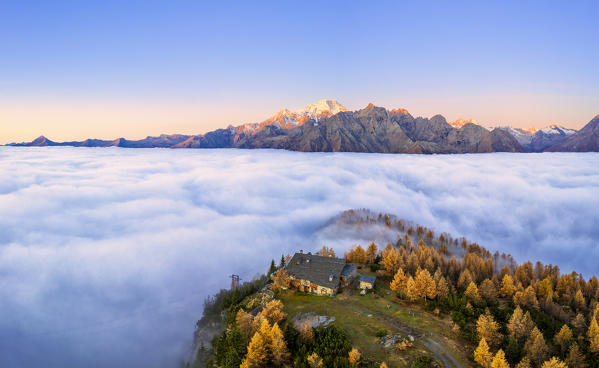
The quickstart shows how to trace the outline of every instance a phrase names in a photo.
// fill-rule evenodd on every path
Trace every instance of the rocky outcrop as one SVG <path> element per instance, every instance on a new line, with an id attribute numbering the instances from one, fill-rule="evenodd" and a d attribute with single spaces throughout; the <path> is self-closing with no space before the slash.
<path id="1" fill-rule="evenodd" d="M 599 115 L 596 115 L 590 122 L 577 132 L 568 136 L 560 143 L 547 149 L 547 151 L 554 152 L 599 152 Z"/>

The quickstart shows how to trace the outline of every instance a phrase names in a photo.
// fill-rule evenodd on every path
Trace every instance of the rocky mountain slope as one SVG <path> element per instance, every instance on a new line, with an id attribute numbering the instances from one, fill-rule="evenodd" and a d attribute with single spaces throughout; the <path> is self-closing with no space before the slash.
<path id="1" fill-rule="evenodd" d="M 599 152 L 599 115 L 596 115 L 585 127 L 573 134 L 569 135 L 560 143 L 547 149 L 547 151 L 558 152 L 558 151 L 579 152 Z"/>
<path id="2" fill-rule="evenodd" d="M 443 116 L 437 115 L 430 118 L 414 117 L 405 109 L 390 110 L 370 104 L 362 110 L 350 111 L 334 100 L 323 100 L 296 111 L 282 109 L 264 121 L 233 126 L 198 135 L 164 135 L 137 140 L 128 140 L 121 138 L 112 141 L 91 139 L 80 142 L 54 142 L 42 136 L 30 143 L 12 144 L 16 146 L 55 146 L 153 148 L 269 148 L 311 152 L 361 152 L 433 154 L 438 153 L 536 152 L 548 150 L 575 150 L 580 149 L 597 150 L 596 139 L 580 137 L 595 133 L 579 132 L 555 125 L 535 132 L 507 127 L 485 128 L 473 120 L 457 120 L 449 124 Z"/>
<path id="3" fill-rule="evenodd" d="M 539 130 L 533 129 L 524 130 L 526 129 L 508 127 L 499 127 L 497 128 L 507 132 L 514 136 L 518 142 L 522 145 L 526 152 L 542 152 L 565 141 L 565 139 L 576 132 L 576 130 L 567 128 L 556 124 L 554 124 Z"/>

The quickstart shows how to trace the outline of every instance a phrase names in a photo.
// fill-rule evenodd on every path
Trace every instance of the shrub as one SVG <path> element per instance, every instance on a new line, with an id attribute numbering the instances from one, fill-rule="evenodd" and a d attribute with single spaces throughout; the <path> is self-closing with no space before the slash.
<path id="1" fill-rule="evenodd" d="M 387 335 L 388 333 L 386 329 L 380 329 L 376 331 L 376 336 L 380 338 L 381 338 Z"/>

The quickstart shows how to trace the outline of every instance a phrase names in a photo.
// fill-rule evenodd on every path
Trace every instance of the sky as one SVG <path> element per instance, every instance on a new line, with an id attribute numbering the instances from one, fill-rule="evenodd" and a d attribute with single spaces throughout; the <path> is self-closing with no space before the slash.
<path id="1" fill-rule="evenodd" d="M 365 2 L 353 1 L 274 1 L 250 2 L 218 1 L 31 1 L 0 2 L 0 143 L 31 140 L 42 134 L 53 140 L 137 138 L 164 133 L 196 134 L 233 124 L 261 121 L 282 108 L 297 109 L 321 99 L 336 99 L 350 109 L 361 109 L 369 103 L 390 108 L 407 108 L 413 115 L 428 117 L 440 113 L 450 121 L 460 118 L 473 119 L 488 125 L 509 124 L 517 127 L 544 126 L 555 122 L 578 129 L 599 113 L 598 24 L 596 20 L 599 4 L 595 1 L 512 1 L 492 2 L 470 1 Z"/>
<path id="2" fill-rule="evenodd" d="M 325 244 L 341 255 L 357 242 L 364 246 L 374 240 L 383 248 L 386 242 L 365 231 L 332 226 L 330 220 L 346 209 L 363 208 L 389 213 L 456 237 L 464 236 L 492 251 L 510 252 L 518 262 L 539 260 L 559 265 L 562 272 L 580 271 L 586 279 L 597 273 L 599 228 L 599 153 L 577 153 L 442 155 L 399 155 L 340 153 L 306 153 L 270 150 L 187 150 L 47 147 L 0 147 L 0 282 L 0 366 L 4 368 L 23 367 L 178 367 L 191 343 L 195 323 L 201 316 L 204 298 L 229 285 L 229 275 L 238 274 L 246 281 L 266 271 L 271 259 L 300 250 L 315 251 Z"/>

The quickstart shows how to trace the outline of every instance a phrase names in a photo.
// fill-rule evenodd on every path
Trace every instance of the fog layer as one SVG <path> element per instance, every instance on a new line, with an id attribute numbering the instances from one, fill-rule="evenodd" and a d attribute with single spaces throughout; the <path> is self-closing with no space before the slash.
<path id="1" fill-rule="evenodd" d="M 246 280 L 267 269 L 270 260 L 297 249 L 314 250 L 326 243 L 342 254 L 355 239 L 321 227 L 333 216 L 348 208 L 364 208 L 386 212 L 456 236 L 464 236 L 491 249 L 512 253 L 518 261 L 530 259 L 553 263 L 568 271 L 575 268 L 587 277 L 596 272 L 599 259 L 599 154 L 496 154 L 429 156 L 334 153 L 329 154 L 258 150 L 199 150 L 55 148 L 0 148 L 0 367 L 44 366 L 49 367 L 175 367 L 185 356 L 196 319 L 200 319 L 203 299 L 229 283 L 228 275 L 236 273 Z"/>

